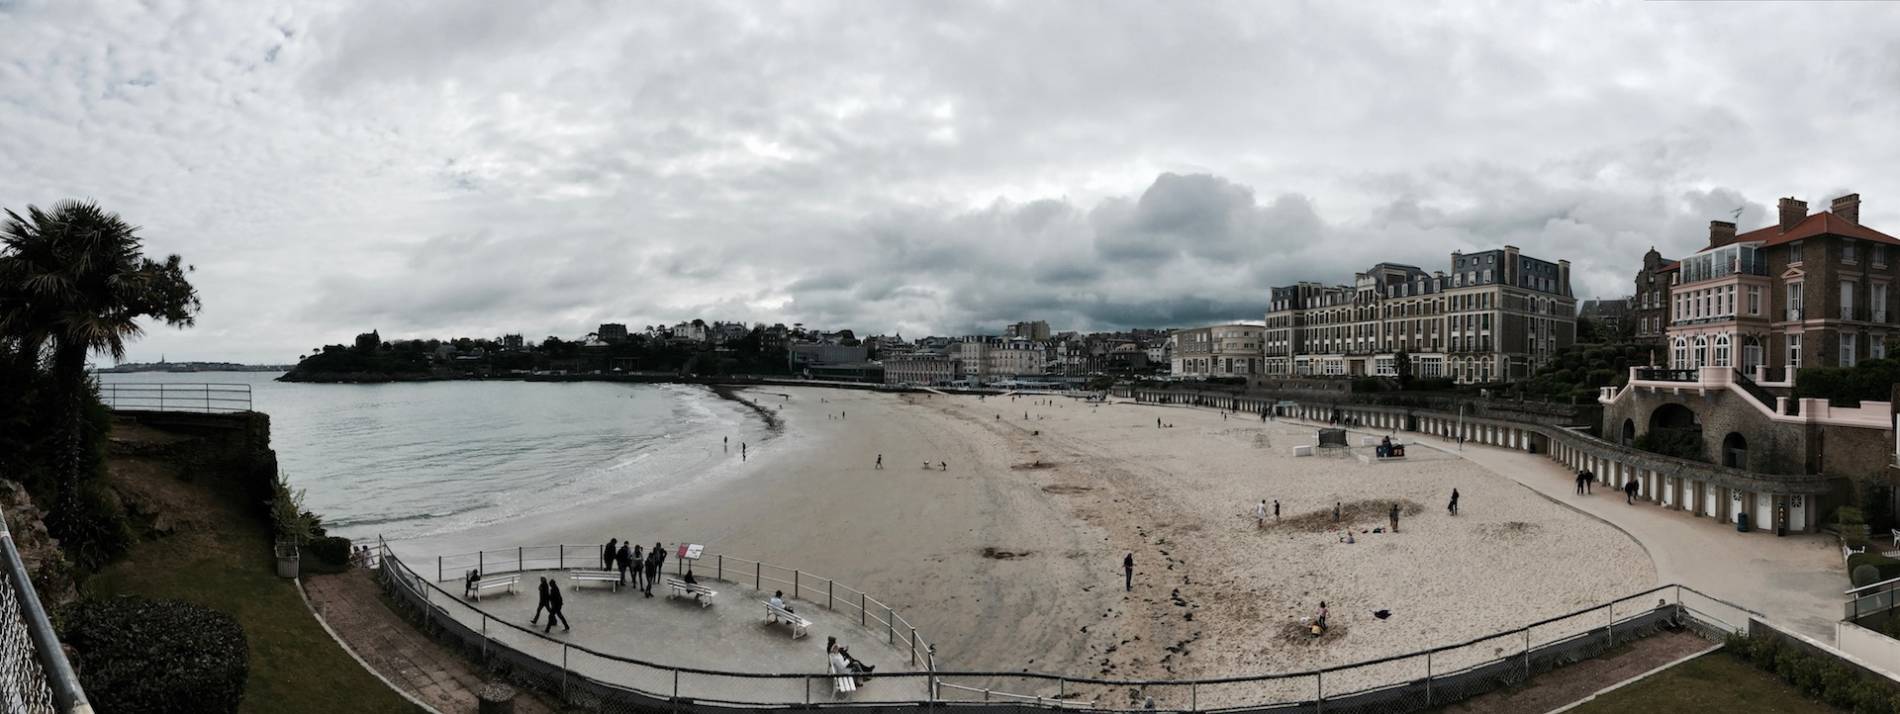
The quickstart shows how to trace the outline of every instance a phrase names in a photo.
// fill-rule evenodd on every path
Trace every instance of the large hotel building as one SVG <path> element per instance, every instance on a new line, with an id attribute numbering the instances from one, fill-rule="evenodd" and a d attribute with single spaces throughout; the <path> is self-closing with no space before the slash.
<path id="1" fill-rule="evenodd" d="M 1520 254 L 1516 246 L 1474 253 L 1452 252 L 1449 273 L 1384 262 L 1356 275 L 1353 286 L 1305 283 L 1273 288 L 1263 342 L 1266 375 L 1397 376 L 1397 353 L 1407 353 L 1414 377 L 1451 378 L 1460 383 L 1492 383 L 1526 378 L 1558 350 L 1575 342 L 1575 300 L 1570 288 L 1569 261 L 1551 262 Z"/>

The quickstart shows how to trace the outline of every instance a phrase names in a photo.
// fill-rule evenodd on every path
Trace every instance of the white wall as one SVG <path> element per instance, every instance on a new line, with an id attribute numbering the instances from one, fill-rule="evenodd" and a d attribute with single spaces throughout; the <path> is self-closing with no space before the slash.
<path id="1" fill-rule="evenodd" d="M 1845 621 L 1836 622 L 1836 647 L 1864 663 L 1890 673 L 1900 672 L 1900 641 Z"/>

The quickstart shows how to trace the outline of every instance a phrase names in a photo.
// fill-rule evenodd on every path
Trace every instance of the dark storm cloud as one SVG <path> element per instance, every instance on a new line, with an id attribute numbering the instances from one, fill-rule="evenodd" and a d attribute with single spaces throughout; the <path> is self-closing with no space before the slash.
<path id="1" fill-rule="evenodd" d="M 1900 17 L 1877 5 L 1495 3 L 1348 5 L 1333 3 L 666 3 L 634 7 L 580 0 L 533 3 L 368 2 L 161 4 L 25 2 L 0 3 L 0 204 L 12 207 L 93 196 L 143 226 L 152 250 L 185 254 L 207 301 L 197 329 L 151 332 L 132 357 L 281 359 L 375 326 L 386 333 L 582 335 L 604 320 L 641 325 L 700 317 L 789 322 L 908 334 L 990 331 L 1025 318 L 1075 330 L 1260 318 L 1269 286 L 1303 280 L 1339 283 L 1379 260 L 1443 269 L 1451 251 L 1515 245 L 1534 256 L 1571 259 L 1580 295 L 1620 295 L 1650 245 L 1675 258 L 1701 246 L 1712 218 L 1763 225 L 1779 195 L 1802 196 L 1817 208 L 1842 191 L 1862 192 L 1867 223 L 1900 230 L 1900 179 L 1883 168 L 1900 159 Z"/>

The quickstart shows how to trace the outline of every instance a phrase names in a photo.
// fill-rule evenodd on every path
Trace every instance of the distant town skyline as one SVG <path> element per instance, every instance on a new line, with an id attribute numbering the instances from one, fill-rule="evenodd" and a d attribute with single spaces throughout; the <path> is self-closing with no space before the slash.
<path id="1" fill-rule="evenodd" d="M 1744 231 L 1770 224 L 1782 195 L 1817 203 L 1859 192 L 1867 224 L 1900 226 L 1900 178 L 1879 169 L 1900 158 L 1900 17 L 1881 4 L 1382 5 L 1371 23 L 1363 6 L 1281 3 L 863 3 L 832 6 L 686 3 L 634 8 L 581 3 L 253 3 L 170 7 L 126 3 L 79 6 L 25 0 L 0 5 L 0 208 L 91 197 L 142 228 L 148 253 L 184 255 L 205 303 L 193 330 L 151 329 L 127 358 L 281 363 L 372 328 L 396 335 L 583 335 L 604 321 L 643 325 L 701 317 L 921 336 L 993 332 L 1024 319 L 1084 331 L 1261 320 L 1274 285 L 1337 281 L 1385 260 L 1436 270 L 1447 253 L 1516 246 L 1528 254 L 1570 261 L 1577 298 L 1622 298 L 1649 247 L 1676 259 L 1705 245 L 1709 220 L 1735 220 Z"/>

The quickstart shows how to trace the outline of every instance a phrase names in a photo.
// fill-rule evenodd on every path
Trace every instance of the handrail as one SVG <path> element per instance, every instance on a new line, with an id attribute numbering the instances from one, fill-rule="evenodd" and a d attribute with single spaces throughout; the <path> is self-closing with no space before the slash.
<path id="1" fill-rule="evenodd" d="M 165 412 L 228 413 L 253 411 L 252 385 L 240 383 L 191 383 L 101 382 L 98 386 L 100 401 L 114 411 L 161 411 Z"/>
<path id="2" fill-rule="evenodd" d="M 0 514 L 0 558 L 5 564 L 4 578 L 8 581 L 11 599 L 15 601 L 20 619 L 17 623 L 10 617 L 0 625 L 5 628 L 24 627 L 31 642 L 39 673 L 10 672 L 14 681 L 11 686 L 45 688 L 59 711 L 69 714 L 90 714 L 92 710 L 81 685 L 65 654 L 22 561 L 4 517 Z M 16 661 L 13 665 L 26 666 L 26 662 Z M 15 638 L 9 635 L 5 640 L 12 642 Z"/>

